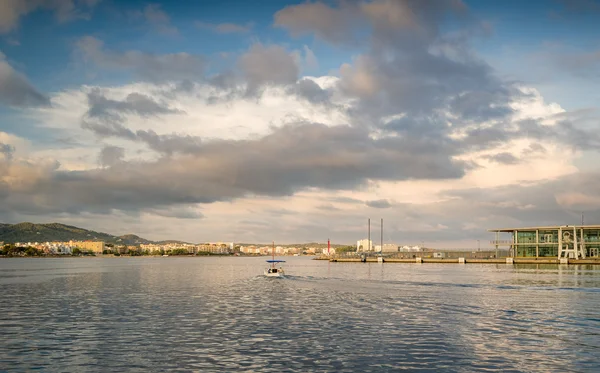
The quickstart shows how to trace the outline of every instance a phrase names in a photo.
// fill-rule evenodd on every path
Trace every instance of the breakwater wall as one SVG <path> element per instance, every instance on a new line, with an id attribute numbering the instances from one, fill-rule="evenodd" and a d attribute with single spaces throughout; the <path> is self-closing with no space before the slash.
<path id="1" fill-rule="evenodd" d="M 575 265 L 584 264 L 600 265 L 600 258 L 579 259 L 537 258 L 502 258 L 480 259 L 458 258 L 445 259 L 439 258 L 413 258 L 409 259 L 391 258 L 383 258 L 383 263 L 404 263 L 408 264 L 435 263 L 458 264 L 571 264 Z M 377 263 L 379 258 L 371 257 L 365 259 L 357 258 L 326 258 L 320 257 L 315 260 L 328 260 L 331 262 L 356 263 Z"/>

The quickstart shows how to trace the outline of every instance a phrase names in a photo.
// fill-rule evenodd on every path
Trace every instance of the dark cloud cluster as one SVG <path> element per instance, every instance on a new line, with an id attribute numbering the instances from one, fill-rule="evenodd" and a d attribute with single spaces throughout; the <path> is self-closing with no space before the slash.
<path id="1" fill-rule="evenodd" d="M 5 158 L 9 160 L 12 159 L 13 154 L 15 150 L 14 146 L 13 146 L 9 144 L 5 144 L 0 142 L 0 154 L 2 154 Z"/>
<path id="2" fill-rule="evenodd" d="M 81 124 L 82 128 L 89 130 L 99 137 L 112 137 L 145 143 L 150 148 L 160 153 L 169 155 L 176 152 L 187 153 L 197 150 L 201 142 L 200 138 L 194 136 L 173 134 L 167 135 L 158 135 L 154 130 L 143 130 L 133 131 L 124 126 L 125 115 L 132 114 L 143 117 L 171 114 L 184 114 L 184 112 L 170 107 L 166 104 L 157 102 L 149 96 L 137 93 L 130 93 L 121 101 L 106 98 L 99 90 L 94 90 L 88 94 L 89 108 Z"/>
<path id="3" fill-rule="evenodd" d="M 316 83 L 313 80 L 304 78 L 298 81 L 293 85 L 288 88 L 288 92 L 295 94 L 300 97 L 314 104 L 330 104 L 331 95 L 331 91 L 323 89 Z"/>
<path id="4" fill-rule="evenodd" d="M 312 34 L 336 47 L 363 46 L 364 52 L 351 63 L 341 66 L 339 88 L 347 95 L 358 100 L 350 112 L 357 123 L 380 127 L 383 118 L 393 115 L 404 114 L 403 121 L 388 126 L 387 130 L 394 131 L 397 126 L 412 127 L 411 135 L 446 137 L 461 126 L 471 125 L 493 120 L 508 119 L 513 111 L 508 104 L 522 93 L 494 75 L 493 69 L 470 50 L 469 41 L 476 36 L 485 35 L 484 26 L 471 15 L 465 5 L 458 1 L 440 1 L 384 0 L 378 1 L 339 2 L 336 7 L 317 2 L 288 6 L 275 14 L 275 24 L 291 31 L 292 35 Z M 440 31 L 449 17 L 463 26 L 462 33 L 447 34 Z M 447 125 L 448 115 L 452 117 L 452 128 Z"/>
<path id="5" fill-rule="evenodd" d="M 162 158 L 154 162 L 120 162 L 124 153 L 118 148 L 104 148 L 100 160 L 106 168 L 88 171 L 55 171 L 32 183 L 25 193 L 36 196 L 36 200 L 47 198 L 45 208 L 59 210 L 65 207 L 70 211 L 76 210 L 136 209 L 182 203 L 207 203 L 252 195 L 284 196 L 309 187 L 329 189 L 352 189 L 364 184 L 370 179 L 389 180 L 459 178 L 464 174 L 465 164 L 423 149 L 416 157 L 409 139 L 372 139 L 366 130 L 348 126 L 330 127 L 318 124 L 302 123 L 280 128 L 258 140 L 221 140 L 195 144 L 193 152 Z M 179 147 L 184 138 L 166 139 L 158 136 L 156 146 L 166 146 L 171 139 Z M 139 132 L 128 136 L 143 136 Z"/>
<path id="6" fill-rule="evenodd" d="M 50 105 L 49 99 L 32 85 L 24 75 L 16 71 L 6 60 L 4 55 L 0 51 L 0 104 L 3 104 L 14 107 L 37 107 Z"/>
<path id="7" fill-rule="evenodd" d="M 162 114 L 184 114 L 181 110 L 171 108 L 166 104 L 157 102 L 152 98 L 146 95 L 138 93 L 131 93 L 127 95 L 123 101 L 109 99 L 105 97 L 99 89 L 94 89 L 88 95 L 88 103 L 89 105 L 88 116 L 98 118 L 107 119 L 119 117 L 123 114 L 135 114 L 144 117 L 152 116 Z"/>

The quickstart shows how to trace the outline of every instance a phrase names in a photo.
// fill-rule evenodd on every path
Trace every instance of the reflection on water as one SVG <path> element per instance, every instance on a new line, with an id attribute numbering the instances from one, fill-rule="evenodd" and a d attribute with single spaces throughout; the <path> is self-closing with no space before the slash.
<path id="1" fill-rule="evenodd" d="M 533 372 L 600 371 L 600 267 L 536 265 L 529 266 L 424 264 L 333 263 L 289 257 L 285 271 L 292 276 L 285 279 L 263 279 L 264 258 L 132 258 L 12 259 L 0 260 L 0 371 L 28 371 L 34 369 L 57 372 L 106 371 L 243 371 L 252 372 L 311 371 L 360 372 L 388 371 L 396 368 L 427 371 L 524 371 Z"/>

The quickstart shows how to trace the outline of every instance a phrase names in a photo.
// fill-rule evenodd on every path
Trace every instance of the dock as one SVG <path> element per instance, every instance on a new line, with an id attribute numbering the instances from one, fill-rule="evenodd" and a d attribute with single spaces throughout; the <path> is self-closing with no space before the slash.
<path id="1" fill-rule="evenodd" d="M 383 263 L 403 263 L 410 264 L 433 263 L 456 264 L 549 264 L 588 265 L 600 265 L 600 258 L 581 259 L 555 258 L 488 258 L 484 259 L 478 258 L 418 258 L 384 258 Z M 378 263 L 378 258 L 374 257 L 369 257 L 364 259 L 358 258 L 316 258 L 316 260 L 328 260 L 329 262 L 352 263 Z"/>

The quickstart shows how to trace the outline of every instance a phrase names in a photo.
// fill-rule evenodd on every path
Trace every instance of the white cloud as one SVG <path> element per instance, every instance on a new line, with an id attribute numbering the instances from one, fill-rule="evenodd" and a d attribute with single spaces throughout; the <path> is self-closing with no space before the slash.
<path id="1" fill-rule="evenodd" d="M 477 162 L 485 166 L 471 169 L 463 178 L 440 181 L 425 180 L 389 181 L 374 181 L 364 188 L 351 191 L 330 191 L 311 189 L 283 198 L 244 197 L 231 202 L 219 202 L 202 205 L 197 215 L 190 210 L 186 212 L 169 212 L 153 209 L 142 212 L 142 221 L 162 227 L 169 218 L 190 217 L 203 217 L 202 226 L 216 238 L 236 240 L 242 235 L 248 239 L 269 240 L 268 233 L 255 226 L 253 233 L 248 236 L 248 224 L 262 224 L 281 227 L 280 239 L 306 225 L 308 216 L 318 224 L 327 224 L 327 229 L 338 230 L 344 235 L 351 234 L 360 238 L 362 234 L 360 221 L 351 221 L 365 215 L 365 202 L 382 200 L 395 201 L 391 208 L 373 210 L 375 214 L 385 215 L 392 229 L 398 232 L 439 232 L 451 229 L 447 220 L 452 211 L 437 211 L 432 207 L 458 200 L 465 203 L 460 197 L 448 195 L 449 191 L 478 187 L 487 189 L 520 184 L 524 181 L 540 183 L 576 172 L 572 163 L 577 154 L 554 142 L 544 143 L 544 157 L 523 158 L 520 164 L 500 164 L 488 161 L 483 157 L 491 152 L 510 152 L 517 155 L 532 144 L 527 139 L 517 139 L 488 150 L 464 155 L 465 159 Z M 159 134 L 179 133 L 206 138 L 234 139 L 238 140 L 263 137 L 273 129 L 300 118 L 309 122 L 319 122 L 333 126 L 349 122 L 344 106 L 316 106 L 289 93 L 283 87 L 268 87 L 259 99 L 239 98 L 213 102 L 207 101 L 215 92 L 215 87 L 197 83 L 191 92 L 172 93 L 170 84 L 137 83 L 123 86 L 100 87 L 107 100 L 123 100 L 133 92 L 144 95 L 186 114 L 149 117 L 124 114 L 125 126 L 132 130 L 152 130 Z M 89 107 L 88 94 L 99 87 L 86 86 L 79 89 L 67 90 L 51 95 L 52 107 L 30 110 L 28 115 L 37 125 L 65 132 L 81 141 L 79 146 L 57 152 L 52 148 L 30 148 L 29 158 L 38 159 L 45 158 L 50 166 L 55 159 L 63 170 L 89 170 L 98 167 L 98 156 L 105 146 L 116 146 L 124 149 L 125 160 L 139 159 L 152 160 L 157 155 L 141 144 L 121 139 L 95 139 L 88 131 L 81 128 L 81 121 Z M 514 118 L 520 120 L 532 117 L 540 118 L 553 126 L 552 116 L 562 110 L 553 104 L 546 104 L 538 94 L 537 101 L 526 96 L 527 104 L 513 103 L 515 109 Z M 154 232 L 147 232 L 150 238 L 176 237 L 193 240 L 196 232 L 185 225 L 194 223 L 183 221 L 178 223 L 179 231 L 162 228 Z M 390 214 L 407 213 L 407 205 L 411 211 L 423 208 L 427 215 L 427 220 L 412 219 L 408 214 L 399 222 Z M 339 81 L 334 76 L 308 78 L 324 89 L 331 89 Z M 531 210 L 533 205 L 526 203 L 522 205 L 500 202 L 487 205 L 491 208 Z M 22 140 L 11 138 L 9 143 L 16 144 L 17 149 L 23 148 Z M 575 201 L 564 196 L 557 199 L 563 205 Z M 340 216 L 338 227 L 328 222 L 333 216 Z M 277 214 L 282 205 L 294 214 Z M 299 237 L 307 238 L 308 231 L 316 227 L 308 228 Z M 343 198 L 357 203 L 335 202 Z M 104 221 L 104 226 L 110 227 L 110 221 Z M 465 226 L 472 227 L 474 223 L 468 221 Z M 440 220 L 435 222 L 436 214 Z"/>

